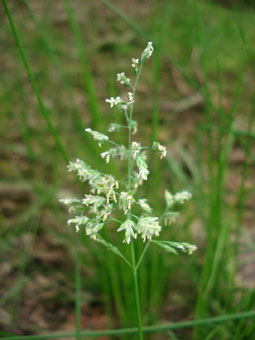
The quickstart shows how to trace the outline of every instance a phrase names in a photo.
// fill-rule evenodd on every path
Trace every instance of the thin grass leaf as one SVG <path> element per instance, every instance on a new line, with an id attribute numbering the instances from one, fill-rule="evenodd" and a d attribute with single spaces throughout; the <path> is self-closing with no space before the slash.
<path id="1" fill-rule="evenodd" d="M 185 253 L 191 254 L 198 248 L 194 245 L 192 245 L 188 243 L 184 242 L 165 241 L 158 241 L 152 240 L 152 242 L 156 244 L 160 247 L 166 250 L 167 252 L 176 254 L 177 255 L 178 255 L 178 251 L 181 251 Z"/>
<path id="2" fill-rule="evenodd" d="M 124 255 L 119 251 L 119 249 L 109 242 L 105 241 L 98 233 L 95 240 L 95 241 L 101 244 L 116 255 L 120 257 L 127 263 L 130 268 L 131 266 L 131 265 Z"/>
<path id="3" fill-rule="evenodd" d="M 62 156 L 66 163 L 68 163 L 69 159 L 65 150 L 60 140 L 58 133 L 53 124 L 50 118 L 50 116 L 45 106 L 43 101 L 38 87 L 33 74 L 30 68 L 30 66 L 21 41 L 17 32 L 13 19 L 6 0 L 3 0 L 3 4 L 10 24 L 16 43 L 21 55 L 22 60 L 28 75 L 28 77 L 31 83 L 34 93 L 37 99 L 39 108 L 42 115 L 45 119 L 47 123 L 49 129 L 51 133 Z"/>
<path id="4" fill-rule="evenodd" d="M 155 332 L 180 329 L 191 328 L 196 326 L 209 325 L 228 322 L 229 321 L 238 320 L 242 319 L 255 318 L 255 311 L 246 311 L 240 313 L 230 314 L 219 316 L 181 322 L 150 326 L 144 326 L 143 331 L 148 333 Z M 124 328 L 120 329 L 114 329 L 94 331 L 81 331 L 80 336 L 89 336 L 94 338 L 102 336 L 116 336 L 128 334 L 138 334 L 138 328 Z M 76 332 L 67 332 L 65 333 L 55 333 L 40 335 L 31 335 L 17 336 L 18 335 L 3 337 L 2 336 L 1 340 L 38 340 L 55 339 L 63 337 L 74 337 Z"/>
<path id="5" fill-rule="evenodd" d="M 159 241 L 155 241 L 154 240 L 150 241 L 152 242 L 158 246 L 162 248 L 169 253 L 171 253 L 177 255 L 178 255 L 178 251 L 177 253 L 176 249 L 169 245 Z"/>

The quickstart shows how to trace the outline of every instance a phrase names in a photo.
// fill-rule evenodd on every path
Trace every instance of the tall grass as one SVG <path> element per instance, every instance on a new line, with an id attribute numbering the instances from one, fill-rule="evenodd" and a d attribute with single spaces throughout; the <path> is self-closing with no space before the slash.
<path id="1" fill-rule="evenodd" d="M 163 117 L 159 101 L 161 96 L 159 82 L 170 64 L 179 69 L 191 89 L 202 93 L 204 100 L 201 119 L 194 134 L 197 144 L 190 139 L 191 148 L 182 147 L 181 137 L 176 135 L 169 125 L 170 136 L 177 137 L 177 142 L 169 140 L 169 149 L 175 151 L 169 156 L 167 168 L 161 169 L 153 158 L 153 188 L 147 188 L 152 192 L 151 199 L 157 201 L 159 210 L 161 202 L 157 200 L 162 175 L 166 177 L 170 187 L 174 190 L 186 185 L 194 195 L 194 211 L 184 210 L 183 235 L 174 227 L 169 232 L 169 237 L 199 238 L 199 233 L 194 233 L 191 226 L 199 220 L 201 230 L 205 235 L 205 241 L 201 243 L 200 255 L 190 260 L 183 268 L 189 273 L 183 277 L 191 281 L 192 299 L 188 294 L 183 298 L 188 310 L 181 317 L 194 317 L 198 319 L 212 315 L 219 315 L 254 309 L 254 289 L 241 289 L 236 282 L 240 249 L 240 238 L 244 229 L 243 221 L 246 203 L 252 193 L 246 188 L 251 168 L 254 164 L 253 148 L 254 142 L 254 103 L 246 106 L 242 97 L 245 92 L 247 68 L 254 72 L 253 58 L 255 53 L 251 41 L 254 30 L 254 13 L 248 13 L 221 9 L 217 6 L 199 1 L 172 3 L 166 0 L 161 7 L 158 1 L 154 1 L 151 10 L 152 21 L 145 21 L 144 28 L 106 0 L 102 0 L 100 10 L 110 10 L 118 23 L 126 21 L 126 31 L 134 31 L 135 37 L 153 41 L 156 47 L 153 67 L 151 71 L 153 94 L 151 107 L 152 113 L 152 123 L 147 136 L 153 141 L 158 135 Z M 54 179 L 57 183 L 48 184 L 46 190 L 44 180 L 37 177 L 39 159 L 48 152 L 47 159 L 43 160 L 45 169 L 48 161 L 54 159 L 67 161 L 74 149 L 54 122 L 63 120 L 56 109 L 52 114 L 44 101 L 44 87 L 48 82 L 38 84 L 37 77 L 32 71 L 35 60 L 26 56 L 26 48 L 31 51 L 22 39 L 22 28 L 15 24 L 15 16 L 10 13 L 7 1 L 3 2 L 7 15 L 41 114 L 45 121 L 59 153 L 49 150 L 44 132 L 40 132 L 36 140 L 39 150 L 34 145 L 35 139 L 24 102 L 20 118 L 13 115 L 23 128 L 21 133 L 28 157 L 31 161 L 30 168 L 35 177 L 32 189 L 41 200 L 30 209 L 20 225 L 25 225 L 27 220 L 31 219 L 31 225 L 39 222 L 39 217 L 45 204 L 54 197 L 63 185 L 58 166 L 54 164 Z M 76 333 L 72 335 L 79 339 L 85 333 L 81 331 L 81 309 L 83 305 L 81 290 L 89 284 L 80 281 L 80 271 L 83 265 L 94 263 L 98 268 L 100 278 L 95 289 L 102 289 L 110 329 L 116 324 L 116 313 L 120 324 L 126 327 L 133 319 L 133 301 L 126 292 L 132 284 L 129 275 L 120 268 L 118 260 L 107 252 L 85 259 L 82 253 L 83 239 L 77 240 L 75 280 L 76 286 Z M 164 305 L 165 289 L 180 271 L 180 260 L 176 258 L 170 261 L 157 252 L 149 251 L 149 258 L 141 265 L 140 286 L 142 293 L 142 309 L 152 308 L 145 318 L 146 323 L 156 322 Z M 88 64 L 89 48 L 82 37 L 87 35 L 78 24 L 72 2 L 64 0 L 65 10 L 73 35 L 80 63 L 85 95 L 88 101 L 89 117 L 93 126 L 106 125 L 107 118 L 100 114 L 101 110 L 93 79 L 93 65 Z M 62 64 L 61 55 L 55 48 L 53 27 L 46 27 L 35 14 L 29 1 L 24 0 L 47 54 L 47 59 L 54 64 L 60 78 L 60 83 L 68 96 L 75 123 L 69 130 L 72 141 L 82 131 L 84 123 L 73 97 L 73 88 Z M 212 328 L 194 322 L 194 339 L 247 339 L 255 333 L 253 321 L 246 319 L 230 321 L 218 327 Z M 230 158 L 237 143 L 246 152 L 241 171 L 240 184 L 231 195 L 230 203 L 226 204 L 229 194 L 226 190 L 229 176 L 232 170 Z M 7 97 L 7 89 L 1 97 L 1 103 L 5 103 L 5 119 L 7 128 L 13 109 L 13 93 L 19 92 L 20 98 L 24 98 L 26 93 L 19 83 Z M 199 65 L 203 80 L 196 78 L 189 66 L 191 58 L 182 56 L 191 52 L 191 43 L 196 45 L 200 52 Z M 221 28 L 224 39 L 229 38 L 233 47 L 233 54 L 230 61 L 226 61 L 225 50 L 219 48 L 215 37 L 219 36 L 217 25 Z M 77 154 L 92 158 L 96 152 L 87 140 L 81 146 L 76 139 Z M 17 280 L 9 293 L 0 302 L 4 304 L 19 296 L 24 281 Z M 237 119 L 244 110 L 250 110 L 246 131 L 239 129 Z M 224 106 L 225 86 L 231 87 L 231 105 L 227 110 Z M 112 95 L 115 91 L 111 75 L 116 73 L 113 66 L 109 73 L 108 87 Z M 216 26 L 209 22 L 205 25 L 204 19 L 207 15 L 217 22 Z M 235 29 L 222 24 L 224 18 L 235 25 Z M 168 98 L 177 93 L 174 89 L 164 92 Z M 235 76 L 235 84 L 227 79 L 230 72 Z M 105 267 L 99 266 L 101 256 L 105 259 Z M 27 266 L 28 262 L 24 255 L 22 270 Z M 6 246 L 10 245 L 7 234 L 4 239 Z M 1 131 L 5 137 L 7 129 L 2 126 Z M 140 117 L 140 121 L 143 125 L 147 118 Z M 48 192 L 42 198 L 43 188 Z M 21 68 L 16 58 L 17 69 Z M 218 101 L 213 100 L 216 92 Z M 189 13 L 184 19 L 182 13 Z M 173 116 L 170 110 L 166 115 Z M 217 89 L 212 87 L 212 80 Z M 216 15 L 210 16 L 210 11 Z"/>

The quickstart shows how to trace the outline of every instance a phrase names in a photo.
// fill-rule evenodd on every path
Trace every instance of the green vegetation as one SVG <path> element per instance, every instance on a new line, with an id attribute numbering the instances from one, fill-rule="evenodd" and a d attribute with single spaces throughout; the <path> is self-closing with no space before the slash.
<path id="1" fill-rule="evenodd" d="M 144 327 L 159 332 L 146 334 L 146 339 L 164 338 L 169 339 L 252 339 L 255 333 L 254 313 L 255 303 L 254 273 L 246 268 L 254 267 L 254 243 L 252 234 L 254 223 L 254 151 L 255 77 L 254 60 L 255 11 L 248 7 L 222 7 L 219 3 L 199 0 L 185 1 L 117 2 L 105 0 L 97 1 L 37 1 L 24 0 L 13 2 L 3 0 L 4 5 L 0 25 L 0 39 L 3 47 L 0 60 L 2 66 L 0 90 L 1 113 L 0 117 L 1 153 L 0 168 L 1 176 L 0 189 L 1 253 L 0 278 L 3 283 L 0 289 L 0 312 L 4 317 L 0 326 L 6 339 L 18 334 L 39 334 L 46 329 L 48 333 L 60 332 L 63 336 L 94 337 L 87 329 L 109 329 L 94 336 L 123 334 L 120 339 L 131 339 L 128 334 L 137 330 L 110 331 L 114 328 L 136 326 L 132 276 L 123 266 L 121 259 L 99 245 L 95 245 L 82 234 L 78 238 L 66 224 L 67 214 L 57 199 L 67 196 L 78 196 L 81 190 L 86 191 L 86 187 L 78 185 L 64 170 L 67 160 L 81 158 L 95 168 L 118 175 L 119 171 L 118 163 L 113 163 L 103 170 L 99 151 L 84 132 L 84 128 L 95 127 L 104 134 L 113 116 L 104 99 L 118 94 L 114 76 L 121 71 L 128 73 L 127 60 L 139 54 L 147 41 L 154 41 L 155 53 L 141 80 L 136 106 L 140 140 L 145 144 L 158 140 L 167 147 L 168 154 L 163 164 L 153 156 L 149 158 L 151 181 L 144 187 L 144 194 L 155 208 L 155 214 L 159 214 L 164 203 L 161 197 L 166 186 L 172 193 L 187 188 L 193 195 L 192 201 L 182 208 L 181 219 L 166 231 L 166 239 L 198 244 L 198 251 L 190 257 L 168 255 L 151 246 L 140 266 L 138 278 Z M 89 311 L 97 310 L 96 305 L 103 306 L 103 314 L 108 317 L 95 325 L 88 320 Z M 75 328 L 75 332 L 67 334 L 62 330 L 66 320 Z M 114 120 L 121 124 L 123 118 L 114 110 Z M 141 242 L 136 249 L 140 255 L 144 247 Z M 115 241 L 122 242 L 122 235 L 118 234 Z M 157 326 L 162 322 L 176 324 Z M 30 315 L 42 315 L 38 320 Z M 184 320 L 195 320 L 186 325 Z M 218 322 L 209 317 L 221 318 Z M 118 142 L 123 143 L 123 134 Z"/>

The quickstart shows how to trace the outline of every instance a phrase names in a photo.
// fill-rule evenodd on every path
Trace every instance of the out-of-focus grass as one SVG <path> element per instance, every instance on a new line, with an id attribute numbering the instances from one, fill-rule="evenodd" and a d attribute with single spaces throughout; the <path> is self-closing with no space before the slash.
<path id="1" fill-rule="evenodd" d="M 237 137 L 232 131 L 239 130 L 252 134 L 254 109 L 251 98 L 254 93 L 254 69 L 252 62 L 255 56 L 253 40 L 255 35 L 254 12 L 227 8 L 205 1 L 184 1 L 147 3 L 137 2 L 133 4 L 120 1 L 115 5 L 151 38 L 158 48 L 141 84 L 136 115 L 141 128 L 139 137 L 146 143 L 157 137 L 169 147 L 168 159 L 161 168 L 152 158 L 152 173 L 146 191 L 156 210 L 160 210 L 164 185 L 173 191 L 185 188 L 193 192 L 193 204 L 184 208 L 182 220 L 165 232 L 172 239 L 191 241 L 199 245 L 198 253 L 189 258 L 167 257 L 150 250 L 148 259 L 141 265 L 140 279 L 145 323 L 154 321 L 160 317 L 173 319 L 178 312 L 181 318 L 195 316 L 199 317 L 254 308 L 254 290 L 242 286 L 236 279 L 240 274 L 240 244 L 244 231 L 250 232 L 249 220 L 245 223 L 245 205 L 252 197 L 252 167 L 254 163 L 254 138 Z M 102 164 L 86 138 L 81 132 L 83 127 L 100 124 L 103 131 L 113 119 L 112 113 L 104 103 L 104 99 L 118 92 L 114 84 L 116 71 L 131 72 L 128 63 L 147 43 L 116 14 L 99 2 L 66 2 L 66 9 L 61 1 L 50 3 L 26 0 L 29 10 L 20 3 L 10 5 L 15 23 L 46 109 L 66 152 L 74 158 L 83 158 L 95 166 Z M 54 141 L 39 114 L 39 110 L 5 16 L 1 23 L 0 39 L 6 48 L 0 58 L 3 69 L 0 90 L 1 112 L 0 122 L 1 136 L 1 159 L 2 185 L 10 182 L 30 184 L 29 201 L 17 206 L 20 211 L 2 212 L 3 227 L 1 233 L 5 244 L 1 253 L 12 253 L 13 243 L 23 235 L 32 234 L 36 244 L 36 232 L 47 233 L 65 247 L 67 257 L 74 255 L 75 239 L 66 227 L 64 212 L 56 202 L 64 190 L 73 195 L 78 191 L 71 176 L 67 175 Z M 97 246 L 91 254 L 82 248 L 79 257 L 82 263 L 92 269 L 91 280 L 82 280 L 82 291 L 102 292 L 110 326 L 114 324 L 115 312 L 123 326 L 132 325 L 134 296 L 130 296 L 131 277 L 112 256 Z M 22 255 L 12 288 L 1 297 L 2 306 L 11 311 L 22 289 L 33 274 L 29 269 L 33 265 L 33 246 L 26 250 L 21 248 L 15 256 Z M 216 333 L 219 339 L 246 339 L 255 331 L 251 321 L 245 320 L 227 324 L 216 331 L 200 327 L 194 331 L 194 340 Z M 164 57 L 160 57 L 161 51 L 178 62 L 185 74 L 197 83 L 204 98 L 203 104 L 179 112 L 174 105 L 184 98 L 188 99 L 195 91 Z M 236 150 L 246 151 L 240 165 L 232 166 Z M 76 299 L 84 306 L 84 298 L 77 289 Z M 42 219 L 45 215 L 55 223 L 52 227 Z M 115 111 L 115 118 L 120 120 L 121 116 Z M 79 286 L 79 276 L 77 271 L 76 282 Z M 236 177 L 237 184 L 230 186 Z M 69 268 L 66 275 L 71 276 Z"/>

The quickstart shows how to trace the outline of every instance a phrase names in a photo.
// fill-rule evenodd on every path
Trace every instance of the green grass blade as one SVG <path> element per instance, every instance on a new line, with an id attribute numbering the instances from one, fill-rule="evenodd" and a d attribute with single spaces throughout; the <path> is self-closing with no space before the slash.
<path id="1" fill-rule="evenodd" d="M 20 38 L 19 37 L 10 11 L 6 0 L 3 0 L 3 4 L 14 36 L 16 43 L 21 55 L 22 60 L 26 70 L 33 89 L 35 95 L 37 99 L 41 114 L 42 114 L 46 121 L 49 129 L 54 139 L 58 149 L 62 156 L 66 163 L 67 161 L 68 163 L 68 157 L 66 152 L 60 140 L 58 133 L 53 124 L 51 120 L 48 112 L 44 104 L 38 87 L 33 74 L 30 68 L 29 63 L 24 50 L 23 45 Z"/>
<path id="2" fill-rule="evenodd" d="M 76 340 L 81 340 L 80 334 L 81 330 L 81 270 L 80 265 L 81 267 L 80 252 L 80 238 L 79 234 L 76 234 L 76 243 L 75 247 L 76 251 L 75 264 L 75 316 L 76 336 Z"/>
<path id="3" fill-rule="evenodd" d="M 180 329 L 191 328 L 197 326 L 218 324 L 241 319 L 255 318 L 255 311 L 248 311 L 239 313 L 213 317 L 187 321 L 174 323 L 151 326 L 144 326 L 143 331 L 148 333 L 153 332 L 159 332 L 163 331 Z M 138 328 L 124 328 L 120 329 L 116 329 L 96 331 L 81 331 L 80 336 L 89 336 L 95 338 L 101 336 L 116 336 L 128 334 L 134 334 L 139 332 Z M 74 337 L 76 332 L 70 332 L 68 333 L 56 333 L 41 335 L 34 335 L 16 336 L 2 337 L 1 340 L 38 340 L 55 339 L 63 337 Z"/>
<path id="4" fill-rule="evenodd" d="M 57 70 L 66 92 L 68 94 L 69 98 L 72 108 L 74 116 L 75 121 L 77 126 L 83 133 L 84 137 L 87 141 L 86 134 L 84 134 L 84 128 L 80 114 L 74 102 L 70 86 L 64 72 L 57 54 L 54 49 L 51 43 L 51 40 L 48 33 L 39 21 L 29 3 L 28 0 L 23 0 L 33 21 L 35 24 L 37 29 L 41 36 L 42 40 L 53 63 L 56 70 Z"/>

